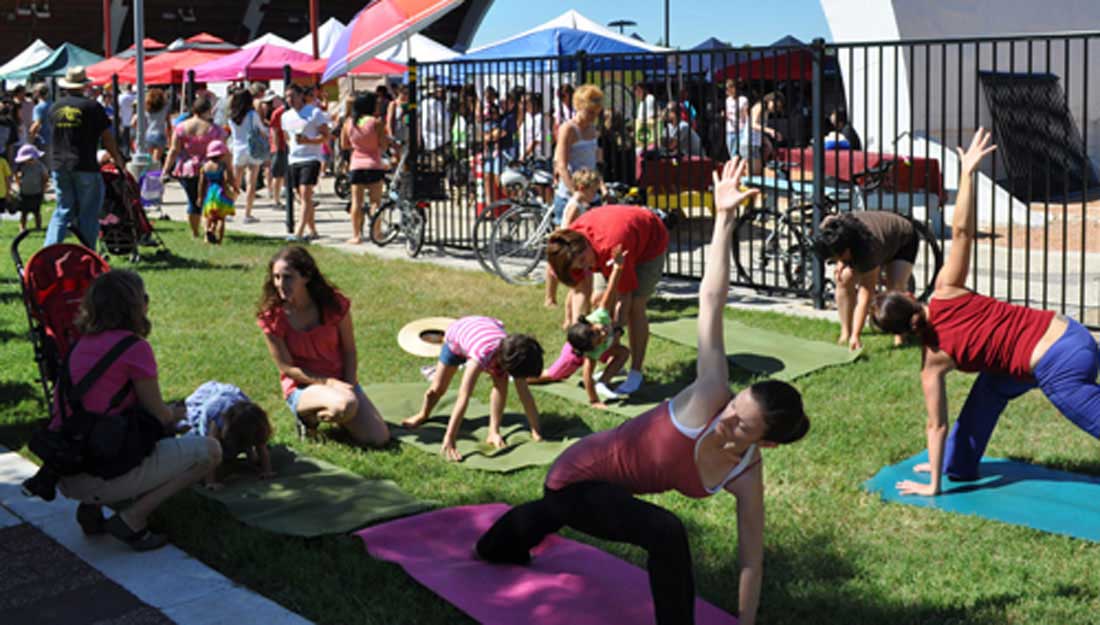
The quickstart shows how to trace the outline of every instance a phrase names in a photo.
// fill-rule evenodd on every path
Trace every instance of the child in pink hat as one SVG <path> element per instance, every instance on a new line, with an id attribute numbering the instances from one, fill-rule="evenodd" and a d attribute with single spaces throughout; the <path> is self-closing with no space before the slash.
<path id="1" fill-rule="evenodd" d="M 235 213 L 234 202 L 238 191 L 227 156 L 229 151 L 222 140 L 213 140 L 208 145 L 206 152 L 206 160 L 202 167 L 199 185 L 199 197 L 203 198 L 202 208 L 206 223 L 206 239 L 208 243 L 220 244 L 224 236 L 225 218 Z"/>
<path id="2" fill-rule="evenodd" d="M 19 150 L 15 159 L 17 180 L 19 185 L 18 209 L 20 213 L 20 231 L 26 230 L 28 215 L 33 215 L 36 230 L 41 229 L 41 210 L 44 194 L 48 186 L 49 178 L 49 171 L 41 161 L 43 152 L 31 144 L 24 144 Z"/>

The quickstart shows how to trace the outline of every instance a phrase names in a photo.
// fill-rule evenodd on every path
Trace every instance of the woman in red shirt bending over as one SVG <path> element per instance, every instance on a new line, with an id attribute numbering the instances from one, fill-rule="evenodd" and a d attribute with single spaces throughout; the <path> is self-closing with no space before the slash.
<path id="1" fill-rule="evenodd" d="M 302 247 L 290 246 L 279 251 L 270 262 L 256 321 L 264 334 L 269 351 L 279 371 L 281 386 L 288 406 L 297 419 L 300 436 L 313 435 L 321 421 L 340 424 L 361 445 L 382 446 L 389 440 L 389 432 L 377 409 L 365 395 L 357 379 L 357 357 L 349 300 L 326 280 L 310 254 Z"/>
<path id="2" fill-rule="evenodd" d="M 878 295 L 872 305 L 872 321 L 883 331 L 896 334 L 916 333 L 923 345 L 921 378 L 927 410 L 927 438 L 929 462 L 916 466 L 915 471 L 932 473 L 930 484 L 906 480 L 897 483 L 899 493 L 932 496 L 940 492 L 943 473 L 956 480 L 977 480 L 979 463 L 998 419 L 1008 401 L 1037 386 L 1066 417 L 1093 436 L 1100 438 L 1100 387 L 1096 382 L 1100 361 L 1100 350 L 1088 331 L 1077 322 L 1054 313 L 1009 304 L 972 292 L 965 287 L 976 230 L 972 176 L 984 156 L 994 151 L 988 131 L 979 129 L 966 152 L 958 148 L 962 169 L 952 228 L 953 241 L 947 261 L 937 277 L 933 294 L 927 306 L 916 302 L 911 294 L 894 291 Z M 951 433 L 947 434 L 947 406 L 944 376 L 952 369 L 979 373 Z"/>
<path id="3" fill-rule="evenodd" d="M 588 436 L 564 451 L 548 472 L 542 499 L 516 507 L 499 519 L 477 542 L 478 556 L 495 563 L 524 564 L 530 560 L 530 549 L 565 525 L 599 538 L 630 543 L 645 548 L 658 625 L 694 622 L 695 596 L 690 549 L 684 526 L 672 512 L 634 496 L 676 490 L 689 497 L 702 498 L 724 490 L 736 496 L 740 570 L 739 603 L 741 625 L 754 625 L 762 581 L 764 511 L 761 449 L 799 440 L 810 429 L 799 392 L 784 381 L 760 382 L 735 394 L 729 389 L 728 368 L 723 338 L 723 311 L 728 293 L 730 244 L 736 206 L 757 191 L 740 192 L 738 183 L 746 164 L 735 157 L 715 180 L 716 220 L 700 290 L 697 379 L 673 398 L 613 429 Z"/>

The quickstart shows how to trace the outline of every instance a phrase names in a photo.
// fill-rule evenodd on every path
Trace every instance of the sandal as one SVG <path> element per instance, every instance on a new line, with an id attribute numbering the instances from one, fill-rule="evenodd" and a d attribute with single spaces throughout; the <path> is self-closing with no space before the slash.
<path id="1" fill-rule="evenodd" d="M 135 551 L 148 551 L 160 548 L 167 544 L 169 539 L 164 535 L 151 532 L 147 527 L 137 531 L 129 527 L 122 518 L 120 514 L 114 514 L 105 524 L 106 530 L 115 538 L 127 544 Z"/>
<path id="2" fill-rule="evenodd" d="M 76 519 L 82 530 L 86 536 L 100 535 L 106 532 L 105 524 L 106 520 L 103 515 L 101 506 L 94 504 L 85 504 L 83 503 L 78 505 L 76 513 Z"/>

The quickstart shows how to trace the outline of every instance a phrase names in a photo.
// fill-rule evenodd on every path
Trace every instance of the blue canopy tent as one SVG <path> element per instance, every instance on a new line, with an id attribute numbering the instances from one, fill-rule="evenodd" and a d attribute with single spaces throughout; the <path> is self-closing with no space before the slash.
<path id="1" fill-rule="evenodd" d="M 585 63 L 586 68 L 592 70 L 610 70 L 655 68 L 665 65 L 664 57 L 653 53 L 640 45 L 635 45 L 588 31 L 570 28 L 556 27 L 532 32 L 503 42 L 478 49 L 470 53 L 457 57 L 454 61 L 471 62 L 501 61 L 529 59 L 533 57 L 557 57 L 549 71 L 563 72 L 574 71 L 576 67 L 575 55 L 582 50 L 590 57 Z M 500 68 L 506 71 L 504 62 Z M 611 57 L 602 55 L 617 55 Z"/>
<path id="2" fill-rule="evenodd" d="M 683 73 L 698 73 L 709 74 L 714 64 L 725 64 L 727 56 L 732 59 L 734 52 L 730 43 L 722 41 L 714 37 L 710 37 L 688 50 L 692 52 L 711 52 L 711 54 L 693 54 L 681 56 L 678 63 L 679 71 Z"/>

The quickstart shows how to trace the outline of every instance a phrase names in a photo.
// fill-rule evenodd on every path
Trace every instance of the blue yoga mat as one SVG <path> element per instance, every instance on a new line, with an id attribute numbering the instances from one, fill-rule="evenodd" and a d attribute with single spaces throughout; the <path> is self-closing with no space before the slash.
<path id="1" fill-rule="evenodd" d="M 944 476 L 943 492 L 936 497 L 902 496 L 897 493 L 895 482 L 906 479 L 928 481 L 928 475 L 913 473 L 913 466 L 927 460 L 927 451 L 885 468 L 863 484 L 865 489 L 881 496 L 883 500 L 977 516 L 1047 532 L 1100 542 L 1100 477 L 1096 477 L 1060 471 L 1006 459 L 986 458 L 980 463 L 980 480 L 969 482 L 955 482 Z"/>

